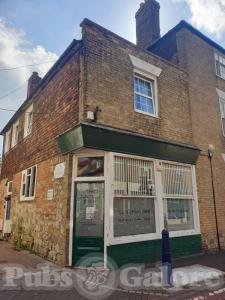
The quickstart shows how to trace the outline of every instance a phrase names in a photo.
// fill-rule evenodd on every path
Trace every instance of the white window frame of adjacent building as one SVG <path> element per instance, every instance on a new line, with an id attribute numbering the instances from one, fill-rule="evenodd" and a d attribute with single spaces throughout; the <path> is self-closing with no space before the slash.
<path id="1" fill-rule="evenodd" d="M 193 192 L 192 197 L 188 196 L 188 199 L 192 199 L 194 225 L 194 229 L 171 231 L 170 233 L 170 237 L 174 237 L 185 236 L 191 235 L 200 234 L 199 215 L 198 208 L 197 191 L 195 173 L 195 166 L 189 165 L 168 161 L 161 161 L 154 159 L 128 155 L 124 154 L 114 153 L 110 153 L 110 159 L 109 157 L 110 164 L 108 170 L 110 174 L 108 174 L 109 182 L 107 183 L 108 187 L 107 189 L 108 193 L 109 200 L 107 200 L 109 206 L 107 210 L 105 210 L 106 220 L 109 220 L 109 224 L 107 228 L 104 228 L 107 232 L 106 236 L 107 238 L 106 242 L 107 246 L 112 245 L 144 241 L 149 240 L 161 239 L 161 233 L 164 228 L 164 211 L 163 202 L 166 196 L 163 192 L 162 177 L 162 164 L 167 163 L 173 165 L 190 168 L 191 172 L 192 180 L 192 188 Z M 155 211 L 156 233 L 150 233 L 134 235 L 115 237 L 114 234 L 114 189 L 115 185 L 114 178 L 114 160 L 115 156 L 135 159 L 143 161 L 148 161 L 152 162 L 154 166 L 155 188 Z M 107 230 L 108 227 L 111 230 Z"/>
<path id="2" fill-rule="evenodd" d="M 22 170 L 21 179 L 21 186 L 20 197 L 20 201 L 29 201 L 34 200 L 35 196 L 36 189 L 37 173 L 37 165 L 35 165 L 31 167 L 23 171 Z"/>
<path id="3" fill-rule="evenodd" d="M 224 138 L 225 136 L 225 98 L 220 98 L 219 100 L 220 102 L 220 106 L 221 118 L 222 128 Z"/>
<path id="4" fill-rule="evenodd" d="M 4 149 L 4 153 L 6 153 L 10 150 L 11 146 L 11 129 L 9 130 L 5 133 Z"/>
<path id="5" fill-rule="evenodd" d="M 221 119 L 222 132 L 224 137 L 225 137 L 225 92 L 221 90 L 217 89 L 217 93 L 219 98 L 220 111 Z"/>
<path id="6" fill-rule="evenodd" d="M 33 123 L 33 104 L 31 104 L 25 112 L 25 116 L 24 131 L 24 138 L 30 135 L 32 131 Z"/>
<path id="7" fill-rule="evenodd" d="M 225 57 L 217 53 L 214 54 L 215 58 L 215 67 L 216 75 L 221 78 L 225 80 Z"/>
<path id="8" fill-rule="evenodd" d="M 134 108 L 135 112 L 141 113 L 153 117 L 158 117 L 158 90 L 157 79 L 160 75 L 162 71 L 160 68 L 138 58 L 134 56 L 130 55 L 130 59 L 133 65 L 133 74 L 134 88 L 133 86 L 134 92 Z M 140 106 L 142 106 L 146 108 L 152 106 L 153 112 L 146 111 L 146 109 L 139 107 L 137 107 L 137 97 L 143 98 L 140 102 Z M 142 87 L 145 86 L 145 88 L 141 90 L 141 86 L 136 90 L 136 80 L 142 81 Z M 142 105 L 141 103 L 142 100 Z"/>
<path id="9" fill-rule="evenodd" d="M 13 124 L 12 131 L 12 143 L 11 141 L 12 148 L 17 145 L 18 141 L 19 125 L 19 121 L 17 121 L 17 122 Z"/>

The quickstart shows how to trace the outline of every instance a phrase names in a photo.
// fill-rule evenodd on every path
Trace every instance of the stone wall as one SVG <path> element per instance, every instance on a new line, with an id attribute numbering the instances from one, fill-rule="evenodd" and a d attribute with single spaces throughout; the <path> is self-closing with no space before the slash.
<path id="1" fill-rule="evenodd" d="M 25 248 L 61 265 L 68 265 L 69 232 L 72 167 L 71 156 L 61 156 L 60 151 L 57 144 L 56 137 L 60 134 L 79 123 L 80 62 L 80 48 L 76 46 L 69 54 L 66 63 L 56 70 L 54 76 L 43 85 L 39 89 L 29 101 L 22 112 L 19 117 L 19 139 L 18 144 L 3 156 L 3 162 L 0 186 L 0 218 L 4 211 L 4 199 L 6 195 L 6 189 L 5 184 L 7 180 L 13 181 L 13 189 L 11 205 L 11 217 L 12 229 L 11 240 L 18 248 Z M 34 165 L 37 165 L 37 171 L 35 199 L 31 201 L 21 201 L 20 197 L 21 187 L 21 175 L 22 171 Z M 34 112 L 32 133 L 25 138 L 23 136 L 24 122 L 24 110 L 32 103 Z M 62 179 L 53 179 L 54 166 L 63 161 L 66 165 L 66 172 Z M 51 188 L 54 192 L 54 196 L 53 200 L 47 200 L 47 193 Z"/>
<path id="2" fill-rule="evenodd" d="M 57 156 L 42 162 L 37 165 L 37 172 L 36 185 L 35 200 L 31 201 L 20 201 L 21 172 L 14 174 L 13 179 L 12 209 L 11 213 L 12 225 L 12 234 L 11 239 L 17 248 L 27 249 L 43 257 L 61 265 L 68 265 L 68 247 L 67 242 L 69 234 L 69 200 L 71 196 L 70 188 L 71 186 L 71 169 L 72 165 L 71 158 L 68 154 L 67 156 Z M 65 173 L 63 178 L 54 179 L 54 172 L 55 166 L 60 163 L 65 163 Z M 53 188 L 53 200 L 47 200 L 47 192 Z"/>

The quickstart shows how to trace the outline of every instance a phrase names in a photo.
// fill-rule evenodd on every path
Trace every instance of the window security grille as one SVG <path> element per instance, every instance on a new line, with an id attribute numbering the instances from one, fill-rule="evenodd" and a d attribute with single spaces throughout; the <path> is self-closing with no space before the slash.
<path id="1" fill-rule="evenodd" d="M 165 196 L 186 196 L 191 196 L 191 198 L 193 194 L 192 183 L 192 177 L 191 168 L 189 167 L 164 163 L 163 166 L 163 178 L 162 176 L 163 182 L 163 191 Z"/>
<path id="2" fill-rule="evenodd" d="M 172 231 L 189 230 L 194 228 L 193 202 L 194 200 L 193 193 L 192 176 L 192 172 L 191 167 L 178 165 L 168 164 L 164 163 L 163 166 L 162 178 L 163 184 L 163 197 L 164 219 L 164 223 L 165 227 Z"/>
<path id="3" fill-rule="evenodd" d="M 115 196 L 151 196 L 155 195 L 155 184 L 153 168 L 153 162 L 149 161 L 133 159 L 134 158 L 115 157 L 115 162 L 114 166 L 115 170 Z"/>

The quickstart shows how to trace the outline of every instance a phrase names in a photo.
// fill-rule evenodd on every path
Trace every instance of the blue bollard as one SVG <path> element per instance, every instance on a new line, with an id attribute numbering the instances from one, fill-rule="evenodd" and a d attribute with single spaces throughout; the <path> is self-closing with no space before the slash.
<path id="1" fill-rule="evenodd" d="M 164 229 L 162 232 L 162 281 L 164 286 L 168 286 L 167 287 L 172 285 L 172 265 L 170 249 L 169 233 L 168 230 Z"/>

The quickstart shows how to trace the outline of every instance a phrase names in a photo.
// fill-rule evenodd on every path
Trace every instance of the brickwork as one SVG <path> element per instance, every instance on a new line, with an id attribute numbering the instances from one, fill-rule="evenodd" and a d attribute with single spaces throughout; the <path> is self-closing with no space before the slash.
<path id="1" fill-rule="evenodd" d="M 94 26 L 88 23 L 83 23 L 84 52 L 85 64 L 85 70 L 88 75 L 87 79 L 85 95 L 85 111 L 92 110 L 98 105 L 100 109 L 98 116 L 97 123 L 149 135 L 192 144 L 192 132 L 190 118 L 190 110 L 188 96 L 188 78 L 186 73 L 180 69 L 163 60 L 159 59 L 134 45 L 120 38 L 98 26 Z M 135 112 L 134 107 L 133 66 L 128 55 L 130 54 L 161 68 L 162 72 L 158 79 L 159 111 L 159 117 L 157 118 Z M 86 118 L 86 114 L 84 114 L 84 119 Z"/>
<path id="2" fill-rule="evenodd" d="M 32 102 L 34 107 L 34 112 L 32 132 L 28 137 L 23 138 L 24 126 L 24 112 L 19 118 L 19 141 L 17 145 L 4 155 L 3 160 L 1 177 L 3 178 L 8 177 L 31 166 L 56 155 L 60 153 L 56 140 L 56 136 L 62 133 L 75 125 L 79 122 L 79 51 L 77 51 L 55 75 L 50 81 L 37 92 L 27 104 L 27 108 Z"/>
<path id="3" fill-rule="evenodd" d="M 19 141 L 17 145 L 3 156 L 2 182 L 7 179 L 13 180 L 12 209 L 12 240 L 15 244 L 31 250 L 50 260 L 63 265 L 68 265 L 69 241 L 69 228 L 71 189 L 72 167 L 71 155 L 61 156 L 56 141 L 56 136 L 73 127 L 81 121 L 87 121 L 87 110 L 93 111 L 98 105 L 100 110 L 97 116 L 97 124 L 113 127 L 184 143 L 193 144 L 188 85 L 188 74 L 180 68 L 143 50 L 95 24 L 87 20 L 82 23 L 83 34 L 82 38 L 81 49 L 77 45 L 61 68 L 56 70 L 54 76 L 43 85 L 29 101 L 24 108 L 23 112 L 19 117 L 20 121 L 19 130 Z M 159 117 L 151 117 L 134 111 L 133 67 L 129 55 L 130 54 L 163 69 L 157 81 L 159 102 Z M 20 202 L 21 176 L 21 171 L 36 164 L 37 166 L 37 181 L 35 201 Z M 24 111 L 32 102 L 34 106 L 34 118 L 32 134 L 24 139 L 23 135 L 24 119 Z M 66 173 L 62 179 L 53 179 L 54 166 L 60 162 L 66 162 Z M 52 188 L 54 192 L 54 200 L 47 200 L 47 193 Z"/>
<path id="4" fill-rule="evenodd" d="M 176 57 L 176 62 L 189 73 L 189 91 L 191 107 L 193 138 L 194 143 L 202 150 L 202 154 L 199 159 L 197 165 L 197 177 L 201 230 L 205 249 L 210 250 L 217 249 L 216 225 L 213 200 L 212 187 L 212 179 L 207 151 L 210 145 L 215 145 L 215 152 L 212 161 L 215 186 L 216 201 L 219 229 L 221 245 L 225 249 L 225 220 L 224 216 L 225 212 L 224 198 L 225 192 L 225 186 L 224 182 L 225 174 L 225 163 L 222 157 L 222 153 L 225 153 L 225 139 L 222 133 L 219 100 L 216 88 L 225 91 L 225 81 L 216 76 L 215 71 L 214 53 L 216 50 L 202 39 L 187 29 L 183 29 L 166 37 L 154 50 L 155 53 L 167 59 L 173 60 L 172 58 Z M 174 50 L 174 54 L 166 58 L 164 49 L 169 48 Z"/>
<path id="5" fill-rule="evenodd" d="M 11 218 L 12 228 L 11 241 L 19 247 L 25 248 L 37 253 L 43 257 L 62 265 L 68 265 L 69 228 L 72 168 L 72 161 L 70 156 L 61 156 L 56 140 L 56 136 L 74 126 L 79 122 L 79 100 L 80 52 L 78 47 L 72 50 L 66 63 L 58 69 L 54 77 L 50 80 L 36 92 L 26 105 L 19 117 L 19 143 L 3 156 L 2 177 L 0 185 L 0 218 L 4 215 L 4 210 L 6 191 L 5 183 L 8 179 L 13 181 L 13 189 L 11 205 Z M 35 195 L 35 200 L 22 202 L 20 198 L 21 186 L 21 171 L 36 164 L 37 166 L 37 173 Z M 33 120 L 32 133 L 26 138 L 23 137 L 24 122 L 25 116 L 24 111 L 32 102 L 34 114 Z M 65 176 L 61 179 L 54 179 L 54 169 L 56 164 L 65 162 L 66 167 Z M 47 196 L 48 190 L 53 190 L 54 199 L 47 201 Z"/>

